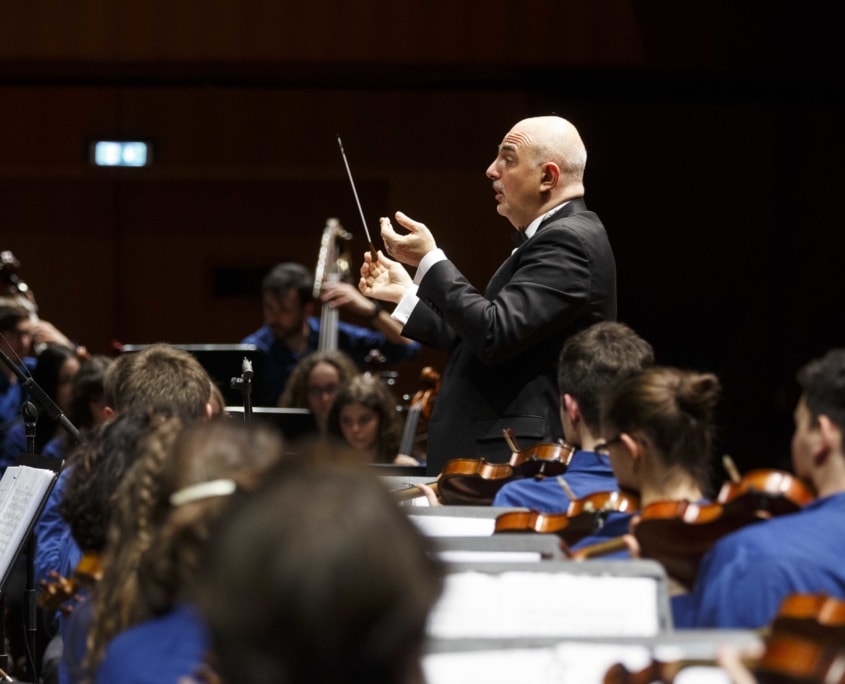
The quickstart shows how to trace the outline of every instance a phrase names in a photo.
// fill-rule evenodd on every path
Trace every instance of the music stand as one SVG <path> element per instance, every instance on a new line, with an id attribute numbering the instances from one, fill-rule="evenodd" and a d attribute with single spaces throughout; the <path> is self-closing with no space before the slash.
<path id="1" fill-rule="evenodd" d="M 318 429 L 313 415 L 308 409 L 300 408 L 252 407 L 252 419 L 272 425 L 281 431 L 285 440 L 292 443 L 318 435 Z M 244 420 L 244 406 L 225 406 L 225 413 L 239 420 Z"/>
<path id="2" fill-rule="evenodd" d="M 25 545 L 29 556 L 27 560 L 27 577 L 24 600 L 27 648 L 27 676 L 30 681 L 37 681 L 35 657 L 36 612 L 33 561 L 35 548 L 33 529 L 48 499 L 63 465 L 63 460 L 24 453 L 14 465 L 8 467 L 0 480 L 0 542 L 0 605 L 3 609 L 0 620 L 3 642 L 0 647 L 4 648 L 5 636 L 5 587 L 13 568 Z M 0 668 L 6 669 L 9 663 L 0 663 Z"/>
<path id="3" fill-rule="evenodd" d="M 254 396 L 261 397 L 264 362 L 264 355 L 255 344 L 170 344 L 169 346 L 186 351 L 192 354 L 208 373 L 222 394 L 226 405 L 243 405 L 243 397 L 241 391 L 232 387 L 231 379 L 241 374 L 243 358 L 247 357 L 252 364 L 253 371 L 252 390 Z M 121 349 L 126 353 L 141 351 L 152 345 L 148 344 L 125 344 Z"/>

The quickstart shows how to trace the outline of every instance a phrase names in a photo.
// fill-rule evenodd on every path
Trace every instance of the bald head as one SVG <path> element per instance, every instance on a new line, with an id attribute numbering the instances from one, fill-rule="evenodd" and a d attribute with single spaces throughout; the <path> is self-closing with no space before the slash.
<path id="1" fill-rule="evenodd" d="M 572 190 L 572 186 L 580 186 L 580 192 L 573 196 L 583 195 L 583 177 L 587 155 L 586 149 L 579 133 L 575 126 L 567 120 L 558 116 L 539 116 L 525 119 L 517 123 L 508 135 L 522 136 L 533 151 L 537 165 L 549 162 L 555 163 L 560 168 L 562 185 Z"/>
<path id="2" fill-rule="evenodd" d="M 586 160 L 586 150 L 577 129 L 568 121 L 558 116 L 542 116 L 524 119 L 513 126 L 500 143 L 497 157 L 487 170 L 486 175 L 492 180 L 497 202 L 497 212 L 507 218 L 515 228 L 525 227 L 532 220 L 565 201 L 584 196 L 583 176 Z"/>

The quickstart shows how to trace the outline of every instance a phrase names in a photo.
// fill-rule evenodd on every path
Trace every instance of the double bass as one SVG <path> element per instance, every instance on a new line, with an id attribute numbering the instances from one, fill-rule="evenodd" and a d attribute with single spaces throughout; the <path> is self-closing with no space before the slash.
<path id="1" fill-rule="evenodd" d="M 319 301 L 324 283 L 348 281 L 351 275 L 351 262 L 348 243 L 352 240 L 352 235 L 344 229 L 337 218 L 328 218 L 323 230 L 313 286 L 313 298 Z M 321 318 L 318 351 L 336 351 L 338 347 L 338 309 L 324 304 L 321 308 Z"/>

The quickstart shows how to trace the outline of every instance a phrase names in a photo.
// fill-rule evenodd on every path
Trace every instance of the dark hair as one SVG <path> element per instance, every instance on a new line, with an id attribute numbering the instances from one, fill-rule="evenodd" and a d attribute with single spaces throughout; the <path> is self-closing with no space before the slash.
<path id="1" fill-rule="evenodd" d="M 360 370 L 351 357 L 343 351 L 338 351 L 313 352 L 302 358 L 295 367 L 278 402 L 278 406 L 284 408 L 309 408 L 308 393 L 309 376 L 314 367 L 320 363 L 327 363 L 337 369 L 340 384 L 359 374 Z"/>
<path id="2" fill-rule="evenodd" d="M 68 417 L 78 429 L 83 430 L 94 426 L 96 419 L 91 409 L 92 403 L 104 400 L 104 381 L 107 370 L 112 363 L 112 359 L 103 355 L 92 355 L 81 362 L 80 369 L 74 379 L 71 400 L 68 412 Z"/>
<path id="3" fill-rule="evenodd" d="M 29 317 L 29 313 L 26 308 L 12 299 L 0 298 L 0 333 L 4 333 L 14 329 L 20 321 L 27 319 Z"/>
<path id="4" fill-rule="evenodd" d="M 69 477 L 60 508 L 61 516 L 68 522 L 74 539 L 82 551 L 102 551 L 104 547 L 116 490 L 126 472 L 138 457 L 143 439 L 165 420 L 173 417 L 172 411 L 137 408 L 121 413 L 113 420 L 98 427 L 68 458 Z"/>
<path id="5" fill-rule="evenodd" d="M 714 413 L 721 391 L 721 386 L 716 375 L 665 367 L 653 367 L 638 372 L 620 381 L 609 393 L 602 403 L 602 426 L 604 430 L 630 433 L 641 431 L 651 439 L 666 469 L 680 467 L 694 478 L 703 491 L 709 491 L 711 454 L 714 431 Z"/>
<path id="6" fill-rule="evenodd" d="M 845 430 L 845 348 L 832 349 L 821 357 L 811 361 L 801 368 L 797 375 L 797 380 L 802 390 L 804 401 L 814 421 L 819 415 L 825 415 L 841 430 Z"/>
<path id="7" fill-rule="evenodd" d="M 341 409 L 351 404 L 359 403 L 376 413 L 379 422 L 377 434 L 376 463 L 392 463 L 399 451 L 402 428 L 402 424 L 397 409 L 397 402 L 388 386 L 378 377 L 367 374 L 362 374 L 349 379 L 340 386 L 333 401 L 327 420 L 327 433 L 343 439 L 340 417 Z"/>
<path id="8" fill-rule="evenodd" d="M 396 503 L 385 486 L 363 467 L 312 464 L 298 459 L 283 463 L 259 489 L 230 510 L 210 538 L 200 580 L 199 605 L 211 632 L 214 653 L 221 678 L 228 684 L 336 684 L 366 682 L 401 684 L 421 680 L 420 659 L 428 613 L 443 588 L 441 564 L 429 555 L 429 544 Z"/>
<path id="9" fill-rule="evenodd" d="M 252 489 L 265 471 L 281 457 L 283 450 L 280 435 L 270 427 L 227 420 L 185 422 L 177 417 L 164 422 L 143 440 L 142 451 L 127 471 L 115 493 L 115 501 L 103 556 L 103 576 L 96 588 L 94 617 L 88 639 L 87 667 L 94 671 L 101 661 L 107 643 L 119 632 L 169 610 L 188 588 L 198 570 L 198 555 L 207 538 L 208 523 L 230 503 L 230 496 L 210 494 L 176 505 L 171 500 L 172 493 L 187 487 L 221 479 L 232 480 L 237 490 Z"/>
<path id="10" fill-rule="evenodd" d="M 299 293 L 300 303 L 304 304 L 313 300 L 314 277 L 309 270 L 300 264 L 292 262 L 284 262 L 277 265 L 266 274 L 262 281 L 262 291 L 278 298 L 291 290 L 295 290 Z"/>
<path id="11" fill-rule="evenodd" d="M 654 364 L 654 354 L 652 346 L 623 323 L 609 321 L 597 323 L 568 338 L 563 346 L 558 362 L 558 385 L 561 396 L 568 393 L 577 400 L 584 422 L 592 432 L 597 433 L 601 426 L 601 400 L 604 394 L 622 378 Z"/>
<path id="12" fill-rule="evenodd" d="M 52 343 L 48 343 L 37 356 L 36 364 L 32 371 L 32 377 L 34 381 L 51 400 L 56 401 L 61 369 L 65 362 L 69 359 L 76 359 L 77 355 L 74 350 L 62 345 Z M 39 413 L 36 425 L 35 444 L 35 449 L 38 454 L 50 440 L 59 433 L 60 428 L 43 407 L 39 407 Z"/>

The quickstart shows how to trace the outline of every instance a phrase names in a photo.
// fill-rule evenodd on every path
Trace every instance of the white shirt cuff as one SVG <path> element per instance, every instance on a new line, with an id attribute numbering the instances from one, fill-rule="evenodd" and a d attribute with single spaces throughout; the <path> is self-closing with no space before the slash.
<path id="1" fill-rule="evenodd" d="M 415 284 L 409 286 L 406 292 L 391 314 L 391 317 L 400 322 L 404 327 L 417 304 L 419 303 L 419 299 L 417 295 L 418 286 Z"/>
<path id="2" fill-rule="evenodd" d="M 421 281 L 429 269 L 435 264 L 448 259 L 442 249 L 436 248 L 426 254 L 421 260 L 414 275 L 413 282 L 418 285 Z"/>

